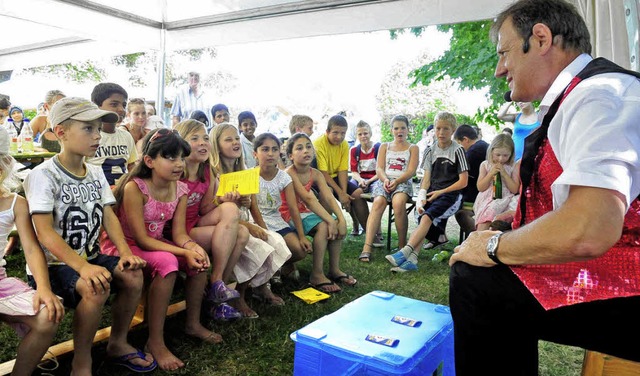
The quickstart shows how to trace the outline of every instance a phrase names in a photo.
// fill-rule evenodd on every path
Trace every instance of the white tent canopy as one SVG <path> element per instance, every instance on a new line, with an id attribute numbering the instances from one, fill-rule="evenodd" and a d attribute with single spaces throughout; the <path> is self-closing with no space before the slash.
<path id="1" fill-rule="evenodd" d="M 0 47 L 0 71 L 152 50 L 166 51 L 262 41 L 335 34 L 371 31 L 488 19 L 493 17 L 512 0 L 231 0 L 102 0 L 98 2 L 83 0 L 0 0 L 0 20 L 4 33 Z M 637 58 L 628 54 L 638 52 L 638 0 L 571 0 L 583 14 L 591 30 L 595 55 L 611 58 L 619 64 L 637 69 Z M 159 94 L 160 99 L 163 83 L 160 73 Z"/>
<path id="2" fill-rule="evenodd" d="M 103 0 L 99 3 L 85 0 L 1 0 L 0 5 L 0 23 L 7 32 L 0 48 L 0 70 L 67 62 L 97 55 L 114 55 L 150 50 L 168 51 L 240 43 L 400 28 L 486 19 L 492 17 L 511 1 L 507 0 L 475 0 L 471 1 L 437 0 L 221 0 L 193 1 L 165 0 Z"/>

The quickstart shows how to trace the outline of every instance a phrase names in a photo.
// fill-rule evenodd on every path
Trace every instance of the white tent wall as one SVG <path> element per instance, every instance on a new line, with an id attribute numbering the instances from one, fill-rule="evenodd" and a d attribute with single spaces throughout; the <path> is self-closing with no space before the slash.
<path id="1" fill-rule="evenodd" d="M 591 34 L 592 52 L 594 56 L 607 58 L 624 67 L 630 70 L 631 64 L 629 50 L 629 42 L 626 19 L 625 13 L 635 1 L 613 0 L 572 0 L 572 1 L 585 20 Z M 633 14 L 629 12 L 629 18 Z"/>

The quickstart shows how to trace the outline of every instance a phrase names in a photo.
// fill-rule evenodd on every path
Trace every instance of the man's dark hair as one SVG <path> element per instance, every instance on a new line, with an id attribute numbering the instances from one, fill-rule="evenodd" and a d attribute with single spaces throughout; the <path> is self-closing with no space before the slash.
<path id="1" fill-rule="evenodd" d="M 478 137 L 477 131 L 473 128 L 473 126 L 467 124 L 463 124 L 458 127 L 454 133 L 453 138 L 454 136 L 454 140 L 461 140 L 465 137 L 469 139 L 470 140 L 476 140 Z"/>
<path id="2" fill-rule="evenodd" d="M 119 85 L 114 83 L 101 83 L 95 86 L 91 94 L 91 101 L 99 107 L 101 107 L 104 101 L 114 94 L 120 94 L 124 96 L 125 103 L 128 99 L 128 95 L 125 89 Z"/>
<path id="3" fill-rule="evenodd" d="M 573 5 L 563 0 L 520 0 L 508 7 L 499 14 L 491 29 L 491 37 L 496 43 L 499 31 L 505 21 L 511 19 L 514 26 L 518 33 L 524 39 L 523 50 L 526 54 L 529 49 L 529 39 L 532 35 L 532 29 L 535 24 L 540 23 L 544 24 L 551 30 L 553 37 L 561 35 L 561 49 L 571 49 L 581 53 L 591 54 L 592 48 L 588 29 L 585 22 Z"/>

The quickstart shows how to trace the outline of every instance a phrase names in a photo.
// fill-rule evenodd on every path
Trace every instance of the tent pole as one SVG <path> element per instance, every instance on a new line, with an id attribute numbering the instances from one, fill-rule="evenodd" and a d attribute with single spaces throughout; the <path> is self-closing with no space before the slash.
<path id="1" fill-rule="evenodd" d="M 164 96 L 165 80 L 166 58 L 166 29 L 164 27 L 160 29 L 160 49 L 158 53 L 157 63 L 158 83 L 157 89 L 156 106 L 156 111 L 157 115 L 161 116 L 164 121 L 166 126 L 171 127 L 171 118 L 165 115 L 165 101 Z"/>

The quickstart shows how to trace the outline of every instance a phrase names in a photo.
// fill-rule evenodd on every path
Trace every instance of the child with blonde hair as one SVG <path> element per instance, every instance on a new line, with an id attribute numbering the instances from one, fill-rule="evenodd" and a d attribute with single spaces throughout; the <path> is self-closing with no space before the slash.
<path id="1" fill-rule="evenodd" d="M 451 139 L 457 126 L 457 122 L 453 114 L 444 111 L 438 113 L 434 120 L 434 128 L 437 141 L 427 151 L 423 161 L 422 167 L 424 171 L 416 204 L 416 209 L 418 216 L 418 226 L 412 233 L 406 245 L 396 252 L 385 257 L 393 266 L 390 271 L 400 273 L 417 270 L 418 256 L 426 235 L 432 225 L 439 225 L 457 212 L 462 204 L 462 189 L 466 188 L 468 177 L 468 165 L 463 147 Z"/>
<path id="2" fill-rule="evenodd" d="M 132 98 L 128 100 L 126 107 L 126 114 L 125 123 L 121 127 L 128 131 L 133 138 L 135 143 L 138 144 L 139 142 L 145 135 L 144 130 L 147 120 L 146 108 L 144 99 L 138 98 Z"/>
<path id="3" fill-rule="evenodd" d="M 181 181 L 187 185 L 189 191 L 187 204 L 186 223 L 188 234 L 211 255 L 212 267 L 207 296 L 208 301 L 216 306 L 210 310 L 210 315 L 215 319 L 224 321 L 241 317 L 239 312 L 225 302 L 239 298 L 239 293 L 225 285 L 224 281 L 229 279 L 234 267 L 246 245 L 249 239 L 249 232 L 245 227 L 239 224 L 240 216 L 240 211 L 235 202 L 239 196 L 236 192 L 230 192 L 221 197 L 216 197 L 219 181 L 212 168 L 211 158 L 211 143 L 206 131 L 205 124 L 196 120 L 191 119 L 175 124 L 174 129 L 190 144 L 191 153 L 185 160 L 186 165 Z"/>
<path id="4" fill-rule="evenodd" d="M 508 134 L 499 134 L 493 140 L 487 150 L 486 160 L 481 163 L 478 177 L 477 186 L 479 192 L 474 204 L 475 221 L 477 230 L 488 230 L 492 221 L 504 219 L 501 215 L 516 209 L 518 201 L 520 185 L 519 168 L 519 162 L 515 162 L 515 145 L 513 140 Z"/>
<path id="5" fill-rule="evenodd" d="M 281 236 L 275 232 L 266 230 L 258 225 L 250 222 L 248 209 L 250 208 L 252 213 L 258 213 L 257 201 L 254 195 L 240 197 L 235 201 L 241 210 L 241 224 L 247 228 L 250 234 L 249 241 L 234 268 L 234 274 L 238 282 L 239 299 L 233 302 L 244 318 L 257 318 L 258 314 L 247 304 L 245 297 L 246 290 L 249 284 L 263 294 L 269 294 L 266 290 L 269 286 L 264 286 L 286 261 L 292 255 Z M 221 123 L 213 128 L 210 135 L 212 146 L 212 167 L 217 175 L 244 170 L 245 168 L 240 137 L 236 128 L 228 123 Z"/>
<path id="6" fill-rule="evenodd" d="M 31 375 L 51 343 L 64 313 L 64 308 L 60 300 L 51 290 L 46 260 L 38 242 L 32 225 L 27 201 L 15 193 L 11 193 L 6 184 L 12 177 L 14 160 L 9 154 L 9 135 L 5 128 L 0 127 L 0 319 L 13 327 L 22 338 L 11 375 Z M 5 268 L 4 251 L 8 236 L 15 224 L 18 230 L 29 270 L 37 284 L 38 289 L 34 290 L 21 280 L 8 277 Z"/>

